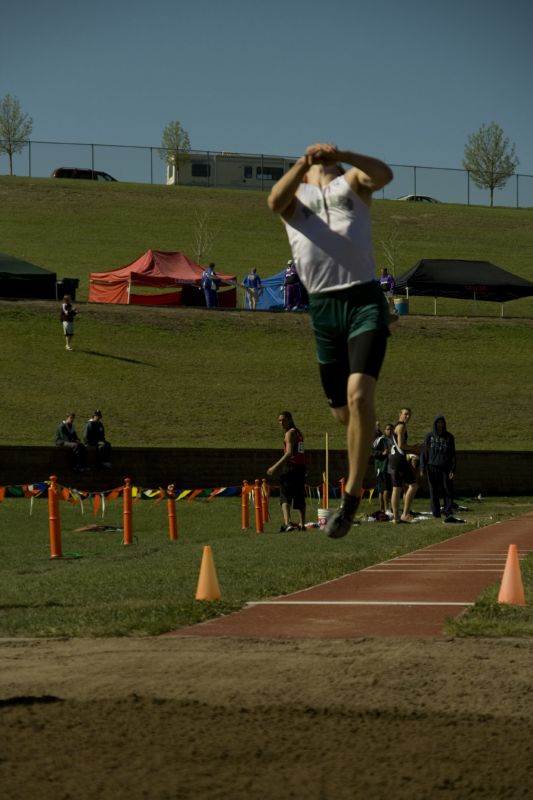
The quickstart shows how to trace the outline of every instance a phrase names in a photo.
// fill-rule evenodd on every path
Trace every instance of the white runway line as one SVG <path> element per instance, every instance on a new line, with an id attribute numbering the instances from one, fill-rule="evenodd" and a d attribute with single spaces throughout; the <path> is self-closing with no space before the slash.
<path id="1" fill-rule="evenodd" d="M 434 569 L 407 569 L 390 567 L 386 569 L 379 569 L 371 567 L 361 571 L 367 573 L 385 573 L 389 574 L 394 573 L 411 573 L 415 574 L 426 573 L 454 573 L 461 572 L 462 574 L 469 573 L 492 573 L 501 574 L 503 568 L 495 569 L 462 569 L 458 568 L 454 569 L 442 569 L 438 568 Z"/>
<path id="2" fill-rule="evenodd" d="M 246 604 L 247 606 L 270 605 L 292 605 L 315 606 L 445 606 L 462 607 L 475 605 L 473 602 L 461 602 L 445 601 L 441 602 L 423 601 L 329 601 L 318 601 L 266 600 L 264 601 L 251 601 Z"/>

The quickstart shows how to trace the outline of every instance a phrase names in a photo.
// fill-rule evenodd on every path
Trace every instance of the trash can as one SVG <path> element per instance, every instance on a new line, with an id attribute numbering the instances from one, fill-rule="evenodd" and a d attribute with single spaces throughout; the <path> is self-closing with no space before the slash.
<path id="1" fill-rule="evenodd" d="M 56 288 L 56 295 L 58 299 L 62 299 L 63 295 L 70 295 L 74 302 L 76 298 L 76 291 L 79 286 L 79 279 L 65 278 L 57 281 Z"/>
<path id="2" fill-rule="evenodd" d="M 409 301 L 407 298 L 399 297 L 394 297 L 394 306 L 396 311 L 398 315 L 407 315 L 409 312 Z"/>

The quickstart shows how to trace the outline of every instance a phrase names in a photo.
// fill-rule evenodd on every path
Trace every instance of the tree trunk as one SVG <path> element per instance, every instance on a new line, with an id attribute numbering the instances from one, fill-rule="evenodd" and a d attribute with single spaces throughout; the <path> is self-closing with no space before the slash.
<path id="1" fill-rule="evenodd" d="M 490 187 L 490 206 L 492 209 L 493 205 L 493 200 L 494 188 L 492 187 Z"/>
<path id="2" fill-rule="evenodd" d="M 12 159 L 12 155 L 13 155 L 11 151 L 8 151 L 9 161 L 10 172 L 10 176 L 13 176 L 13 170 Z"/>

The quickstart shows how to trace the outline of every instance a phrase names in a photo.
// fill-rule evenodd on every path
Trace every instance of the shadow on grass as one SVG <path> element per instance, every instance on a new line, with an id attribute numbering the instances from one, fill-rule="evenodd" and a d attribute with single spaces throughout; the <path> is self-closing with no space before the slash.
<path id="1" fill-rule="evenodd" d="M 79 349 L 78 348 L 77 352 L 109 359 L 117 360 L 140 365 L 147 366 L 155 368 L 156 365 L 151 363 L 131 358 L 104 353 L 96 351 Z"/>

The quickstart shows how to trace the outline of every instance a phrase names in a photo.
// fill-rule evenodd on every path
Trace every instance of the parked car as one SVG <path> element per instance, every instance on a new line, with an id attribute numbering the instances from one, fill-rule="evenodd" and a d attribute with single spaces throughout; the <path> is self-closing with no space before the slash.
<path id="1" fill-rule="evenodd" d="M 438 203 L 439 201 L 433 198 L 428 196 L 408 194 L 408 195 L 403 196 L 396 198 L 399 200 L 411 202 L 423 202 Z"/>
<path id="2" fill-rule="evenodd" d="M 62 167 L 54 170 L 51 177 L 56 178 L 67 178 L 88 180 L 109 181 L 116 182 L 117 179 L 105 172 L 82 168 L 66 168 Z"/>

